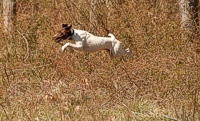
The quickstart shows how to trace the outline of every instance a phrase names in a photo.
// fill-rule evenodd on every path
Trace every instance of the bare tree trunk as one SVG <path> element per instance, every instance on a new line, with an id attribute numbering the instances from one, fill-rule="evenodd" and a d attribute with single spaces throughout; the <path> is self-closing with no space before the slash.
<path id="1" fill-rule="evenodd" d="M 181 20 L 180 19 L 181 28 L 182 28 L 187 32 L 189 36 L 193 38 L 196 32 L 197 28 L 199 24 L 198 21 L 199 23 L 198 18 L 198 11 L 197 7 L 199 2 L 199 0 L 181 0 L 179 1 L 179 5 Z"/>
<path id="2" fill-rule="evenodd" d="M 112 8 L 110 1 L 111 0 L 106 0 L 106 5 L 108 9 L 107 16 L 107 22 L 106 20 L 107 24 L 106 22 L 107 30 L 107 34 L 110 33 L 110 28 L 111 30 L 110 26 L 111 27 L 110 21 L 111 11 L 111 6 Z"/>
<path id="3" fill-rule="evenodd" d="M 3 0 L 3 11 L 4 25 L 4 32 L 6 33 L 13 32 L 14 30 L 14 25 L 16 13 L 16 0 Z"/>
<path id="4" fill-rule="evenodd" d="M 96 1 L 97 0 L 91 0 L 90 3 L 91 1 L 90 8 L 91 6 L 90 11 L 90 29 L 94 27 L 95 23 L 95 17 L 94 13 L 96 6 L 95 7 Z"/>

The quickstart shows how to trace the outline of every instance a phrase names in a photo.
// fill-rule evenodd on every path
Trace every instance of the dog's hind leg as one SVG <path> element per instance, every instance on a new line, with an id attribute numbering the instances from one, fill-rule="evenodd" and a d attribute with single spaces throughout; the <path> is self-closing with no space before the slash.
<path id="1" fill-rule="evenodd" d="M 122 55 L 122 58 L 126 63 L 126 59 L 123 57 L 123 55 L 126 53 L 122 51 L 121 42 L 118 41 L 111 50 L 113 58 L 114 57 L 121 57 Z"/>
<path id="2" fill-rule="evenodd" d="M 132 51 L 128 48 L 124 50 L 128 53 L 126 54 L 129 54 L 133 59 L 133 56 Z"/>
<path id="3" fill-rule="evenodd" d="M 113 56 L 116 57 L 122 57 L 122 58 L 126 63 L 127 61 L 123 56 L 127 54 L 129 54 L 132 58 L 133 56 L 131 50 L 129 48 L 125 49 L 122 49 L 121 42 L 118 41 L 115 45 L 113 49 L 112 50 Z"/>
<path id="4" fill-rule="evenodd" d="M 108 53 L 111 59 L 113 59 L 114 58 L 113 53 L 110 49 L 105 49 Z"/>
<path id="5" fill-rule="evenodd" d="M 116 57 L 125 56 L 123 55 L 128 54 L 128 50 L 126 50 L 122 49 L 121 43 L 119 40 L 114 46 L 113 50 L 114 48 L 113 53 L 113 55 Z"/>

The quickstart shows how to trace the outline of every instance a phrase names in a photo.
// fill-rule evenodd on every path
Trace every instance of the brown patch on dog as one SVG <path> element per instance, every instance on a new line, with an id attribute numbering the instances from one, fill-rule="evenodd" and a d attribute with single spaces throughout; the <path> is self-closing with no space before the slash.
<path id="1" fill-rule="evenodd" d="M 62 24 L 62 28 L 59 30 L 57 34 L 53 36 L 53 39 L 57 42 L 59 42 L 68 38 L 70 38 L 68 37 L 72 35 L 71 29 L 72 27 L 71 23 L 70 25 L 66 24 Z"/>

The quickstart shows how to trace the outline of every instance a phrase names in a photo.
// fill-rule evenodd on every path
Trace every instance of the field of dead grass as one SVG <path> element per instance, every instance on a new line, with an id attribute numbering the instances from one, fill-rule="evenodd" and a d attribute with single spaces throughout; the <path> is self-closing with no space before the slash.
<path id="1" fill-rule="evenodd" d="M 62 0 L 17 0 L 17 11 L 16 32 L 12 35 L 7 35 L 2 32 L 3 27 L 0 25 L 0 116 L 0 120 L 5 121 L 19 121 L 34 120 L 38 121 L 47 120 L 55 121 L 74 120 L 109 120 L 113 121 L 122 120 L 158 121 L 162 120 L 167 121 L 173 120 L 192 121 L 200 121 L 200 56 L 196 51 L 200 37 L 196 37 L 193 41 L 188 39 L 183 39 L 183 31 L 180 30 L 179 22 L 178 5 L 176 0 L 151 0 L 147 1 L 141 0 L 117 0 L 108 4 L 100 0 L 93 11 L 94 20 L 90 23 L 90 1 Z M 131 48 L 134 55 L 133 59 L 127 56 L 127 62 L 123 62 L 121 58 L 111 60 L 106 52 L 85 53 L 81 52 L 76 52 L 72 54 L 67 51 L 61 53 L 61 46 L 53 41 L 52 37 L 60 27 L 62 23 L 72 23 L 74 28 L 86 30 L 96 35 L 103 36 L 107 36 L 107 31 L 112 33 L 125 44 L 122 46 Z M 2 16 L 0 20 L 2 26 L 3 24 Z"/>

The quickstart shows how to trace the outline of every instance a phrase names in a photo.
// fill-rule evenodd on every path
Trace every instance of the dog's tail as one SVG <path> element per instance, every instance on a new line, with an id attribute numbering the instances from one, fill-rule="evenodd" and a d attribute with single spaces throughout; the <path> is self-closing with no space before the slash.
<path id="1" fill-rule="evenodd" d="M 109 33 L 108 36 L 109 36 L 113 39 L 115 39 L 115 36 L 113 34 Z"/>

